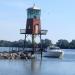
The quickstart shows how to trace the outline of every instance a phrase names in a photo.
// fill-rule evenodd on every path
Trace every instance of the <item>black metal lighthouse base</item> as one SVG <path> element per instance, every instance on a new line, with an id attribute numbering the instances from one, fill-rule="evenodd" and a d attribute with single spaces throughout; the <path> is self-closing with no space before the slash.
<path id="1" fill-rule="evenodd" d="M 28 36 L 29 35 L 33 36 L 32 37 L 32 49 L 31 53 L 32 55 L 35 54 L 36 49 L 35 44 L 35 37 L 38 36 L 39 36 L 40 40 L 40 47 L 41 59 L 42 57 L 42 52 L 43 50 L 42 43 L 41 39 L 42 40 L 41 36 L 44 35 L 46 35 L 47 31 L 48 30 L 40 30 L 42 31 L 38 34 L 29 34 L 25 32 L 25 29 L 21 29 L 20 32 L 20 33 L 25 35 L 24 43 L 24 47 L 23 48 L 25 51 L 26 47 L 26 39 Z"/>

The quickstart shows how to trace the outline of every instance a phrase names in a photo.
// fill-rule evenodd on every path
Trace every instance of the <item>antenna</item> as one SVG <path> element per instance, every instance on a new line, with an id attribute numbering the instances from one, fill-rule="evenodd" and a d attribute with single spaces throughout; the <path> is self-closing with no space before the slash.
<path id="1" fill-rule="evenodd" d="M 35 3 L 34 2 L 33 7 L 35 7 Z"/>
<path id="2" fill-rule="evenodd" d="M 35 0 L 33 0 L 33 6 L 35 6 Z"/>

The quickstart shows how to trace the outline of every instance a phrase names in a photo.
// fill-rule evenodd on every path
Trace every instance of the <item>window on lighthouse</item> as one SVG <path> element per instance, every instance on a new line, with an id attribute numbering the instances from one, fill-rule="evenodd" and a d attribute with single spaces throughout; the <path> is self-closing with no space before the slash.
<path id="1" fill-rule="evenodd" d="M 34 13 L 33 17 L 34 16 L 33 18 L 38 19 L 40 19 L 40 10 L 35 10 Z"/>
<path id="2" fill-rule="evenodd" d="M 27 18 L 39 19 L 40 19 L 40 10 L 36 10 L 35 9 L 31 10 L 28 10 L 27 14 Z"/>

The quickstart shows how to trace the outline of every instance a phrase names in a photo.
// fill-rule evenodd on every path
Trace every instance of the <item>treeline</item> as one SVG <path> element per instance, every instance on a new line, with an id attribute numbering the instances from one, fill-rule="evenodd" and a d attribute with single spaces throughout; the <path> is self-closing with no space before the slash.
<path id="1" fill-rule="evenodd" d="M 61 39 L 60 41 L 59 39 L 57 43 L 56 41 L 56 46 L 57 46 L 63 49 L 75 49 L 75 40 L 73 40 L 70 42 L 67 41 L 69 40 L 65 40 Z"/>
<path id="2" fill-rule="evenodd" d="M 0 47 L 24 47 L 24 40 L 14 41 L 13 42 L 4 40 L 0 40 Z M 43 39 L 41 40 L 43 48 L 47 48 L 49 45 L 53 45 L 52 44 L 51 40 L 45 39 L 44 41 Z M 25 42 L 25 47 L 30 48 L 32 48 L 32 42 L 29 40 Z M 38 49 L 40 47 L 41 43 L 38 43 L 34 42 L 34 44 Z"/>
<path id="3" fill-rule="evenodd" d="M 61 39 L 56 42 L 56 44 L 53 44 L 51 40 L 47 39 L 42 39 L 41 42 L 41 43 L 38 43 L 35 42 L 35 45 L 38 49 L 40 46 L 40 45 L 42 42 L 42 46 L 43 48 L 47 48 L 49 46 L 54 45 L 60 47 L 62 49 L 75 49 L 75 40 L 73 40 L 70 42 L 67 41 L 69 40 L 65 40 Z M 24 47 L 24 40 L 12 41 L 14 42 L 4 40 L 0 40 L 0 47 Z M 32 43 L 29 39 L 27 42 L 26 40 L 26 44 L 25 47 L 30 48 L 32 47 Z"/>

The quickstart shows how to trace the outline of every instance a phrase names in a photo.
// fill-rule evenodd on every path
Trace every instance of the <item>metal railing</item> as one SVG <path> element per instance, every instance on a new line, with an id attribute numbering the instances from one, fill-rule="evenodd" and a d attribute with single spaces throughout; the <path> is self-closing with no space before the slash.
<path id="1" fill-rule="evenodd" d="M 49 30 L 42 30 L 37 34 L 35 32 L 35 35 L 40 35 L 41 34 L 42 35 L 46 35 L 48 31 Z M 27 34 L 26 31 L 26 29 L 20 29 L 20 34 Z M 31 29 L 27 29 L 30 30 L 31 32 Z"/>
<path id="2" fill-rule="evenodd" d="M 41 35 L 46 35 L 48 31 L 49 30 L 41 30 Z"/>
<path id="3" fill-rule="evenodd" d="M 25 34 L 26 33 L 26 29 L 20 29 L 20 34 Z"/>

